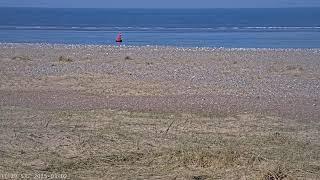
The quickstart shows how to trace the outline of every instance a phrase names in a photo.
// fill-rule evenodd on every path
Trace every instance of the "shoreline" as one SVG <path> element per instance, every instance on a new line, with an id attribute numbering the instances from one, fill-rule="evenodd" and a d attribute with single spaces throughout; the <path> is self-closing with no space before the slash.
<path id="1" fill-rule="evenodd" d="M 6 47 L 10 47 L 14 48 L 14 46 L 29 46 L 50 47 L 71 48 L 81 48 L 85 47 L 96 48 L 112 48 L 127 49 L 136 48 L 149 49 L 147 48 L 154 49 L 160 49 L 162 50 L 169 49 L 181 51 L 202 51 L 207 52 L 220 50 L 229 51 L 309 51 L 320 52 L 320 47 L 318 48 L 258 48 L 253 48 L 255 47 L 249 48 L 243 48 L 239 47 L 235 48 L 221 47 L 201 47 L 197 46 L 191 47 L 175 46 L 153 45 L 123 45 L 101 44 L 74 44 L 52 43 L 14 43 L 0 42 L 0 46 Z"/>

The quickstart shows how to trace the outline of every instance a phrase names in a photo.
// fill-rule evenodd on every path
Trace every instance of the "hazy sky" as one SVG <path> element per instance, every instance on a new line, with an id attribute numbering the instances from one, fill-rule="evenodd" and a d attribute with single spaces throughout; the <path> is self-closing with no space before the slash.
<path id="1" fill-rule="evenodd" d="M 222 8 L 239 8 L 248 7 L 252 8 L 257 7 L 320 7 L 320 0 L 0 0 L 0 6 L 28 7 L 62 7 L 75 8 L 88 7 L 93 8 L 97 7 L 106 8 L 121 8 L 119 7 L 128 8 Z"/>

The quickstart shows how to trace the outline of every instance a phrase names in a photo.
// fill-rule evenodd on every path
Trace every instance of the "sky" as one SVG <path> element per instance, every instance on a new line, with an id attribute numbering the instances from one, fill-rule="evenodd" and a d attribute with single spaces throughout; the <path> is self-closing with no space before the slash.
<path id="1" fill-rule="evenodd" d="M 320 0 L 0 0 L 0 7 L 34 7 L 69 8 L 266 8 L 289 7 L 320 7 Z"/>

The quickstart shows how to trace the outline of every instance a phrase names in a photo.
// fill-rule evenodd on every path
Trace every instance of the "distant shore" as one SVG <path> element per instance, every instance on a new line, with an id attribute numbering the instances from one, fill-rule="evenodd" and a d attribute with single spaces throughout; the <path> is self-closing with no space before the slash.
<path id="1" fill-rule="evenodd" d="M 162 177 L 195 178 L 199 177 L 237 179 L 246 176 L 256 179 L 284 174 L 288 177 L 303 177 L 318 179 L 320 175 L 315 169 L 320 167 L 317 164 L 320 160 L 316 154 L 320 146 L 319 138 L 320 96 L 320 49 L 212 48 L 190 48 L 155 46 L 68 45 L 58 44 L 26 44 L 0 43 L 0 118 L 4 120 L 0 130 L 7 135 L 0 142 L 5 145 L 0 149 L 7 165 L 12 164 L 28 172 L 65 172 L 74 177 L 102 177 L 129 178 L 127 171 L 131 170 L 133 177 L 151 178 L 155 175 Z M 3 171 L 8 172 L 16 169 L 0 167 Z M 282 171 L 270 170 L 269 167 L 280 167 Z M 42 145 L 38 151 L 34 149 L 37 142 Z M 23 149 L 28 156 L 21 155 L 19 149 Z M 52 154 L 48 154 L 43 150 L 46 146 Z M 240 175 L 240 170 L 245 170 L 248 174 Z M 307 151 L 311 154 L 294 154 Z M 15 146 L 9 146 L 10 142 L 16 142 Z M 70 143 L 66 136 L 71 138 L 74 143 Z M 308 160 L 312 155 L 314 163 Z M 19 142 L 29 142 L 32 146 Z M 219 174 L 212 174 L 213 170 Z M 32 152 L 38 152 L 38 156 Z"/>

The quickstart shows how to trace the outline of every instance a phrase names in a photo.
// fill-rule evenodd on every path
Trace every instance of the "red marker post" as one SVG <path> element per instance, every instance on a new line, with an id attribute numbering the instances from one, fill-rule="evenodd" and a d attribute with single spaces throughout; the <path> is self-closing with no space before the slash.
<path id="1" fill-rule="evenodd" d="M 123 41 L 122 38 L 122 34 L 120 33 L 117 35 L 116 42 L 122 42 Z"/>

